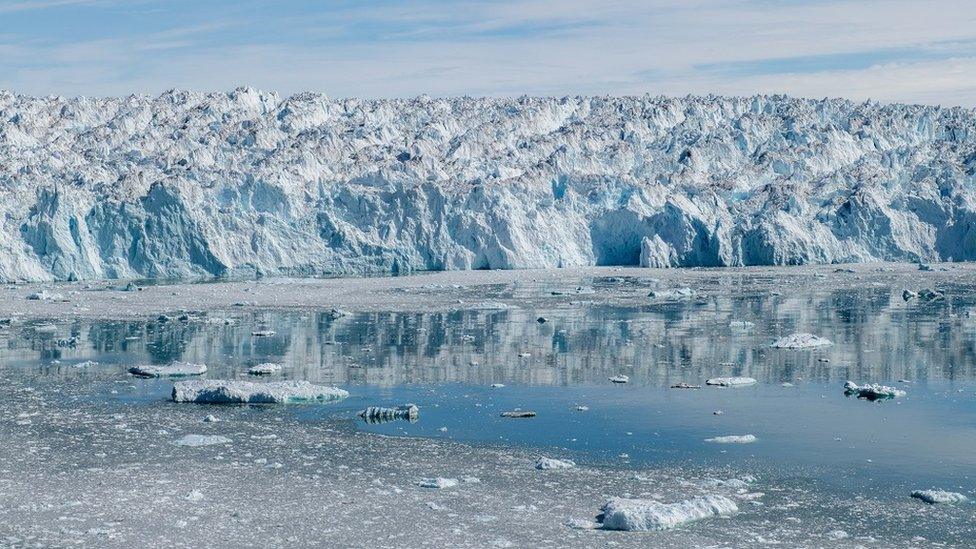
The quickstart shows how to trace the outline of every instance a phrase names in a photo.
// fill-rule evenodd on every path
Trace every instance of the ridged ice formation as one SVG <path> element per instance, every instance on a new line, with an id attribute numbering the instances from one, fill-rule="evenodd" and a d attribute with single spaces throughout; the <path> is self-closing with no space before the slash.
<path id="1" fill-rule="evenodd" d="M 228 93 L 167 92 L 158 97 L 137 96 L 103 99 L 34 98 L 0 91 L 0 281 L 273 274 L 301 275 L 448 269 L 497 269 L 593 265 L 700 266 L 976 259 L 976 117 L 971 109 L 807 100 L 776 96 L 725 98 L 595 97 L 484 99 L 335 100 L 307 92 L 287 98 L 244 88 Z"/>

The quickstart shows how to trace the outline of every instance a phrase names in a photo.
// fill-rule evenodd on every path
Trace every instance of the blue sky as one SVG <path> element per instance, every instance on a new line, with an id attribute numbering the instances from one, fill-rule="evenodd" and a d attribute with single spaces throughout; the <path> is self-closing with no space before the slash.
<path id="1" fill-rule="evenodd" d="M 0 0 L 0 88 L 38 95 L 113 95 L 160 92 L 166 89 L 229 90 L 243 84 L 287 94 L 309 89 L 336 97 L 445 95 L 702 94 L 788 93 L 808 97 L 841 96 L 850 98 L 976 106 L 976 8 L 971 0 L 608 0 L 392 1 L 232 0 Z"/>

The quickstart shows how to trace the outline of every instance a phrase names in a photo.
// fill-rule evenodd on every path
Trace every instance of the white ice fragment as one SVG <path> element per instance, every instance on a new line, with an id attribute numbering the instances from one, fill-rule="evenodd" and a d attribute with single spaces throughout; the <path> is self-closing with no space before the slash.
<path id="1" fill-rule="evenodd" d="M 195 447 L 208 446 L 212 445 L 227 444 L 233 442 L 229 438 L 222 436 L 214 435 L 189 434 L 174 442 L 175 444 L 180 446 Z"/>
<path id="2" fill-rule="evenodd" d="M 825 536 L 828 540 L 837 541 L 849 538 L 849 534 L 843 530 L 833 530 L 826 533 Z"/>
<path id="3" fill-rule="evenodd" d="M 417 421 L 419 414 L 419 408 L 413 404 L 407 404 L 395 408 L 371 406 L 359 412 L 358 416 L 368 423 L 384 423 L 399 420 L 404 420 L 412 422 Z"/>
<path id="4" fill-rule="evenodd" d="M 878 384 L 874 384 L 858 385 L 848 380 L 844 385 L 845 394 L 849 396 L 855 396 L 866 399 L 871 401 L 898 398 L 907 395 L 905 391 L 891 387 Z"/>
<path id="5" fill-rule="evenodd" d="M 177 377 L 201 375 L 207 371 L 207 366 L 203 364 L 198 364 L 178 361 L 174 361 L 166 365 L 140 365 L 129 368 L 129 373 L 138 377 Z"/>
<path id="6" fill-rule="evenodd" d="M 43 288 L 42 290 L 28 294 L 26 297 L 27 300 L 40 301 L 60 301 L 64 300 L 63 294 L 49 291 Z"/>
<path id="7" fill-rule="evenodd" d="M 542 470 L 565 469 L 575 467 L 575 462 L 568 460 L 564 460 L 546 457 L 543 456 L 538 459 L 535 464 L 535 469 Z"/>
<path id="8" fill-rule="evenodd" d="M 504 388 L 505 386 L 504 384 L 500 383 L 494 383 L 489 387 L 494 388 Z"/>
<path id="9" fill-rule="evenodd" d="M 82 369 L 87 368 L 99 366 L 99 362 L 90 360 L 74 364 L 72 367 Z"/>
<path id="10" fill-rule="evenodd" d="M 512 411 L 506 411 L 501 413 L 501 417 L 510 418 L 529 418 L 537 416 L 536 412 L 527 410 L 514 410 Z"/>
<path id="11" fill-rule="evenodd" d="M 911 493 L 911 497 L 921 500 L 929 504 L 948 504 L 965 502 L 968 498 L 964 495 L 959 493 L 940 490 L 916 490 Z"/>
<path id="12" fill-rule="evenodd" d="M 590 408 L 588 406 L 584 405 L 577 405 L 575 409 L 577 410 L 575 411 L 580 411 L 582 412 L 589 411 Z"/>
<path id="13" fill-rule="evenodd" d="M 615 375 L 608 378 L 612 383 L 624 384 L 629 382 L 629 376 L 622 374 L 618 374 L 620 375 Z"/>
<path id="14" fill-rule="evenodd" d="M 210 423 L 215 423 L 221 421 L 217 417 L 211 414 L 209 414 L 203 418 L 203 422 Z"/>
<path id="15" fill-rule="evenodd" d="M 433 478 L 422 479 L 414 484 L 422 488 L 441 489 L 454 487 L 459 484 L 459 480 L 452 478 L 448 478 L 437 477 Z"/>
<path id="16" fill-rule="evenodd" d="M 257 382 L 222 380 L 195 380 L 175 382 L 171 397 L 176 402 L 183 402 L 221 404 L 252 404 L 328 402 L 348 397 L 349 393 L 345 390 L 329 386 L 316 385 L 303 380 L 298 380 L 261 383 Z"/>
<path id="17" fill-rule="evenodd" d="M 715 378 L 706 379 L 706 385 L 727 387 L 731 387 L 749 385 L 757 383 L 756 379 L 749 377 L 719 377 Z"/>
<path id="18" fill-rule="evenodd" d="M 653 290 L 649 292 L 648 297 L 659 300 L 671 300 L 691 298 L 696 296 L 696 292 L 692 288 L 686 287 L 681 288 L 660 290 Z"/>
<path id="19" fill-rule="evenodd" d="M 756 442 L 757 438 L 751 434 L 745 435 L 732 435 L 713 437 L 704 440 L 708 442 L 723 444 L 746 444 Z"/>
<path id="20" fill-rule="evenodd" d="M 754 327 L 754 323 L 750 321 L 740 320 L 733 320 L 729 324 L 730 328 L 735 328 L 742 329 Z"/>
<path id="21" fill-rule="evenodd" d="M 611 498 L 601 507 L 602 514 L 598 517 L 603 529 L 630 531 L 654 531 L 668 529 L 692 522 L 718 516 L 728 515 L 738 511 L 737 505 L 729 498 L 719 495 L 708 495 L 668 504 L 646 499 Z"/>
<path id="22" fill-rule="evenodd" d="M 252 331 L 251 335 L 257 337 L 270 337 L 275 335 L 277 333 L 273 330 L 269 330 L 266 329 L 262 330 L 258 330 Z"/>
<path id="23" fill-rule="evenodd" d="M 829 346 L 833 344 L 830 340 L 808 333 L 794 333 L 776 340 L 771 346 L 774 348 L 791 349 L 807 349 L 825 346 Z"/>
<path id="24" fill-rule="evenodd" d="M 202 501 L 205 497 L 203 493 L 197 490 L 193 490 L 185 496 L 186 501 L 197 502 Z"/>
<path id="25" fill-rule="evenodd" d="M 248 370 L 248 374 L 253 376 L 270 375 L 279 372 L 282 368 L 282 364 L 272 363 L 262 363 L 250 367 Z"/>

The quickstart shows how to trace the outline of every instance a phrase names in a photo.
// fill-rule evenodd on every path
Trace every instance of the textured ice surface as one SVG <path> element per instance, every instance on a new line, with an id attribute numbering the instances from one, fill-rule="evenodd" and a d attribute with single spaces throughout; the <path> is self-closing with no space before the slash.
<path id="1" fill-rule="evenodd" d="M 976 243 L 968 231 L 976 216 L 971 180 L 976 116 L 968 109 L 797 99 L 779 96 L 666 98 L 660 97 L 464 98 L 392 100 L 332 99 L 311 92 L 285 97 L 244 88 L 227 93 L 167 92 L 157 97 L 85 98 L 29 97 L 0 91 L 0 280 L 31 280 L 286 273 L 301 275 L 343 272 L 545 267 L 624 264 L 663 267 L 975 259 Z"/>
<path id="2" fill-rule="evenodd" d="M 939 490 L 916 490 L 911 493 L 911 497 L 918 499 L 930 504 L 942 504 L 961 503 L 967 501 L 968 498 L 964 495 L 959 493 Z"/>
<path id="3" fill-rule="evenodd" d="M 188 434 L 176 441 L 175 444 L 181 446 L 197 447 L 204 446 L 227 444 L 233 442 L 228 438 L 223 436 L 215 435 Z"/>
<path id="4" fill-rule="evenodd" d="M 890 399 L 902 397 L 907 394 L 905 391 L 888 386 L 877 384 L 872 384 L 858 385 L 848 380 L 844 385 L 845 393 L 849 396 L 855 396 L 869 400 Z"/>
<path id="5" fill-rule="evenodd" d="M 738 511 L 737 505 L 729 498 L 719 495 L 708 495 L 668 504 L 644 499 L 612 498 L 602 506 L 602 528 L 610 530 L 639 531 L 652 531 L 669 529 L 688 523 L 713 517 L 732 514 Z"/>
<path id="6" fill-rule="evenodd" d="M 543 456 L 536 461 L 535 468 L 539 470 L 566 469 L 575 467 L 575 462 L 571 460 L 564 460 L 555 458 L 551 458 Z"/>
<path id="7" fill-rule="evenodd" d="M 183 402 L 221 404 L 261 404 L 284 403 L 326 402 L 348 398 L 348 392 L 340 388 L 312 384 L 303 380 L 298 380 L 260 383 L 255 382 L 224 380 L 194 380 L 175 382 L 172 392 L 172 399 L 176 402 Z"/>
<path id="8" fill-rule="evenodd" d="M 706 385 L 728 387 L 749 385 L 757 383 L 756 379 L 749 377 L 738 376 L 736 377 L 721 377 L 711 378 L 706 380 Z"/>
<path id="9" fill-rule="evenodd" d="M 773 342 L 771 346 L 775 348 L 790 349 L 806 349 L 827 346 L 834 344 L 829 340 L 810 333 L 794 333 L 787 336 L 782 337 Z"/>
<path id="10" fill-rule="evenodd" d="M 140 365 L 129 368 L 129 373 L 139 377 L 177 377 L 201 375 L 207 371 L 207 366 L 203 364 L 198 364 L 178 361 L 174 361 L 166 365 Z"/>
<path id="11" fill-rule="evenodd" d="M 757 438 L 751 434 L 745 435 L 735 435 L 719 436 L 705 439 L 706 442 L 725 444 L 746 444 L 755 442 Z"/>

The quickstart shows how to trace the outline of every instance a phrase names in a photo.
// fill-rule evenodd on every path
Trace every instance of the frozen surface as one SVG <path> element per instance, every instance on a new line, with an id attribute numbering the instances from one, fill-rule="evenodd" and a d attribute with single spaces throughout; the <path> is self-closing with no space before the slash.
<path id="1" fill-rule="evenodd" d="M 602 528 L 612 530 L 637 531 L 650 531 L 665 530 L 704 519 L 732 514 L 738 511 L 737 505 L 729 498 L 719 495 L 707 495 L 675 503 L 663 503 L 652 500 L 620 498 L 611 498 L 602 507 Z"/>
<path id="2" fill-rule="evenodd" d="M 332 99 L 312 92 L 286 97 L 242 87 L 225 94 L 171 90 L 157 97 L 89 98 L 28 97 L 0 91 L 0 280 L 74 280 L 235 275 L 299 275 L 451 269 L 551 268 L 589 265 L 700 266 L 785 265 L 846 262 L 970 260 L 976 258 L 976 242 L 968 231 L 974 220 L 974 113 L 968 109 L 797 99 L 782 96 L 716 97 L 419 98 L 407 100 Z"/>
<path id="3" fill-rule="evenodd" d="M 175 382 L 172 391 L 172 401 L 207 404 L 271 404 L 328 402 L 346 398 L 349 392 L 335 387 L 316 385 L 303 380 L 294 380 L 275 382 L 257 382 L 222 380 L 194 380 Z"/>

